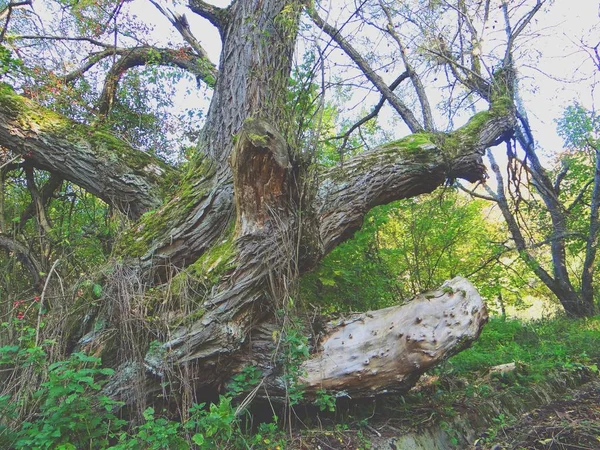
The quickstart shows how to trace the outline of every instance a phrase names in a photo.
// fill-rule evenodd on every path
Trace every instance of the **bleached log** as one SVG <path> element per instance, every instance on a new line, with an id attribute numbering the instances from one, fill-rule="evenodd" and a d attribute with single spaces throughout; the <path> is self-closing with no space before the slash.
<path id="1" fill-rule="evenodd" d="M 464 278 L 457 277 L 445 283 L 438 290 L 420 294 L 408 304 L 355 315 L 328 324 L 322 337 L 319 341 L 319 349 L 310 360 L 306 361 L 300 368 L 304 375 L 300 380 L 308 395 L 320 389 L 354 397 L 366 397 L 383 393 L 404 392 L 412 388 L 423 372 L 471 345 L 478 337 L 488 317 L 485 305 L 475 287 Z"/>

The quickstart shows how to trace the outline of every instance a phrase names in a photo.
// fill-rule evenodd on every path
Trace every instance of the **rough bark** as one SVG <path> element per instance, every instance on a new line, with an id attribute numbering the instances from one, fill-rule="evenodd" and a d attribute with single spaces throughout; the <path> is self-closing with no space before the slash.
<path id="1" fill-rule="evenodd" d="M 474 116 L 465 126 L 449 134 L 417 133 L 359 155 L 340 166 L 323 173 L 317 197 L 317 209 L 320 221 L 320 238 L 326 253 L 353 234 L 361 225 L 365 214 L 373 207 L 396 200 L 431 192 L 448 180 L 459 178 L 472 182 L 485 179 L 487 171 L 481 160 L 486 148 L 494 145 L 511 131 L 515 123 L 511 108 L 503 103 Z"/>
<path id="2" fill-rule="evenodd" d="M 21 156 L 36 168 L 47 170 L 84 188 L 132 218 L 137 219 L 145 212 L 160 205 L 164 189 L 175 181 L 176 171 L 161 161 L 147 154 L 136 150 L 104 130 L 76 122 L 54 113 L 15 93 L 10 87 L 3 85 L 0 90 L 0 141 L 4 147 Z"/>
<path id="3" fill-rule="evenodd" d="M 231 161 L 234 176 L 233 187 L 237 216 L 235 227 L 219 239 L 220 244 L 213 245 L 194 266 L 201 278 L 219 274 L 205 300 L 189 313 L 197 317 L 180 327 L 168 327 L 172 330 L 164 343 L 147 354 L 143 363 L 153 376 L 164 377 L 170 368 L 193 364 L 194 370 L 204 375 L 195 383 L 198 389 L 219 385 L 226 374 L 236 370 L 245 362 L 242 350 L 265 341 L 255 330 L 268 329 L 277 309 L 281 308 L 289 288 L 309 265 L 299 262 L 312 258 L 313 265 L 327 251 L 352 234 L 359 227 L 365 213 L 375 205 L 433 190 L 448 178 L 459 176 L 471 180 L 482 179 L 485 171 L 481 163 L 481 151 L 506 133 L 513 123 L 509 109 L 503 115 L 493 109 L 475 118 L 455 135 L 437 135 L 413 136 L 357 157 L 341 167 L 329 171 L 322 177 L 320 195 L 314 202 L 318 207 L 314 220 L 321 225 L 314 228 L 316 235 L 311 235 L 298 214 L 298 175 L 284 138 L 268 123 L 256 120 L 248 121 L 240 133 Z M 353 387 L 356 395 L 394 390 L 398 380 L 384 377 L 373 391 Z M 403 389 L 414 381 L 413 376 L 406 374 L 397 389 Z M 123 393 L 123 386 L 116 384 L 121 395 L 132 399 L 132 392 Z M 309 391 L 316 382 L 311 378 L 306 381 Z M 468 342 L 471 331 L 461 327 Z M 479 329 L 483 322 L 481 318 L 474 321 Z M 431 360 L 444 357 L 445 350 Z M 123 373 L 128 373 L 130 366 L 126 365 Z M 469 294 L 471 301 L 479 297 Z"/>
<path id="4" fill-rule="evenodd" d="M 285 110 L 288 76 L 296 40 L 296 30 L 300 7 L 295 1 L 283 0 L 234 2 L 227 10 L 220 10 L 216 16 L 224 18 L 221 24 L 223 43 L 218 77 L 209 109 L 206 124 L 200 140 L 196 166 L 183 181 L 180 190 L 168 204 L 139 227 L 140 233 L 134 236 L 134 246 L 128 246 L 126 250 L 139 257 L 146 270 L 153 269 L 157 278 L 164 277 L 165 268 L 172 266 L 182 267 L 193 263 L 223 235 L 234 213 L 232 174 L 228 159 L 234 147 L 234 141 L 247 118 L 257 118 L 269 122 L 272 127 L 282 132 L 286 118 Z M 189 2 L 195 8 L 206 6 L 201 2 Z M 212 16 L 213 9 L 201 9 Z"/>

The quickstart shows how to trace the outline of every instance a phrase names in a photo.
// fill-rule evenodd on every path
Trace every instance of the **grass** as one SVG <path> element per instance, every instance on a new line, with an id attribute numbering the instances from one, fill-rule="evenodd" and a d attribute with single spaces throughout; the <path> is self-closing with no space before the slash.
<path id="1" fill-rule="evenodd" d="M 549 371 L 568 369 L 584 365 L 592 367 L 600 361 L 600 315 L 592 318 L 574 320 L 562 317 L 526 322 L 515 320 L 503 320 L 499 318 L 492 318 L 483 331 L 478 341 L 469 349 L 451 358 L 438 372 L 457 375 L 471 379 L 482 375 L 493 366 L 514 362 L 526 370 L 526 380 L 534 382 L 544 379 Z"/>

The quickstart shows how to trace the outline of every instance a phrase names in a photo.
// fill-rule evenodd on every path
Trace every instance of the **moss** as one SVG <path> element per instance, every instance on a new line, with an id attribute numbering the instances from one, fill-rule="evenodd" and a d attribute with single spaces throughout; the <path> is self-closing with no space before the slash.
<path id="1" fill-rule="evenodd" d="M 264 146 L 268 145 L 268 137 L 266 136 L 252 133 L 248 133 L 247 137 L 252 143 L 255 147 Z"/>
<path id="2" fill-rule="evenodd" d="M 191 313 L 183 317 L 180 323 L 176 324 L 178 326 L 185 326 L 190 325 L 199 320 L 203 317 L 206 312 L 207 311 L 203 308 L 198 308 L 198 309 Z"/>
<path id="3" fill-rule="evenodd" d="M 142 257 L 149 251 L 153 242 L 159 237 L 165 235 L 165 230 L 170 230 L 184 218 L 189 216 L 189 212 L 208 196 L 210 185 L 208 181 L 214 172 L 214 166 L 206 159 L 198 162 L 194 167 L 181 181 L 179 190 L 170 201 L 159 209 L 147 212 L 140 219 L 136 227 L 123 234 L 117 245 L 117 253 L 135 257 Z"/>
<path id="4" fill-rule="evenodd" d="M 474 115 L 465 125 L 450 133 L 440 133 L 434 139 L 443 151 L 444 155 L 447 159 L 452 159 L 458 156 L 465 149 L 472 149 L 477 143 L 480 137 L 480 133 L 483 126 L 487 124 L 492 116 L 492 111 L 482 111 Z"/>
<path id="5" fill-rule="evenodd" d="M 30 130 L 36 133 L 45 132 L 54 134 L 70 142 L 82 153 L 92 153 L 98 156 L 99 161 L 108 161 L 112 164 L 120 164 L 129 171 L 151 179 L 153 183 L 166 188 L 175 182 L 176 172 L 169 166 L 160 160 L 133 148 L 127 143 L 115 137 L 109 130 L 99 126 L 92 126 L 76 122 L 37 104 L 19 95 L 8 85 L 3 83 L 0 87 L 0 107 L 7 109 L 24 130 Z"/>
<path id="6" fill-rule="evenodd" d="M 212 284 L 217 283 L 220 279 L 222 275 L 235 267 L 234 263 L 237 252 L 237 247 L 235 241 L 235 221 L 231 220 L 222 237 L 194 263 L 188 267 L 189 274 L 203 281 Z"/>
<path id="7" fill-rule="evenodd" d="M 341 182 L 352 176 L 353 174 L 365 172 L 378 165 L 396 163 L 403 159 L 406 159 L 416 163 L 426 164 L 434 161 L 437 155 L 434 133 L 416 133 L 395 141 L 384 144 L 378 147 L 372 152 L 368 152 L 361 154 L 352 165 L 344 166 L 339 166 L 330 170 L 330 175 L 333 180 Z"/>

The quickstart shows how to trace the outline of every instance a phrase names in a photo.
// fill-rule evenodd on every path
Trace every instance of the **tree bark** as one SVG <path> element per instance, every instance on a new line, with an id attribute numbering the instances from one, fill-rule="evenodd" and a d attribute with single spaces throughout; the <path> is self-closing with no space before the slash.
<path id="1" fill-rule="evenodd" d="M 105 130 L 75 122 L 46 109 L 23 97 L 16 94 L 10 87 L 3 85 L 0 89 L 0 141 L 2 145 L 17 154 L 37 168 L 47 170 L 84 188 L 133 219 L 139 218 L 143 213 L 160 205 L 165 188 L 176 181 L 176 171 L 165 163 L 147 154 L 134 149 Z"/>

